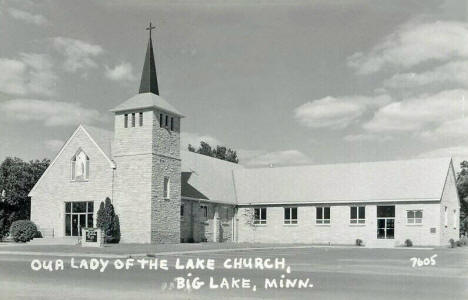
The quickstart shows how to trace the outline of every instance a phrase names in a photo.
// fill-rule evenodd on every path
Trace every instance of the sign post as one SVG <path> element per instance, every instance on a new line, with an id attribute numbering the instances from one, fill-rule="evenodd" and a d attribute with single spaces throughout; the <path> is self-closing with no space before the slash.
<path id="1" fill-rule="evenodd" d="M 82 247 L 103 247 L 104 238 L 103 237 L 102 230 L 99 228 L 82 228 L 82 241 L 81 243 Z"/>

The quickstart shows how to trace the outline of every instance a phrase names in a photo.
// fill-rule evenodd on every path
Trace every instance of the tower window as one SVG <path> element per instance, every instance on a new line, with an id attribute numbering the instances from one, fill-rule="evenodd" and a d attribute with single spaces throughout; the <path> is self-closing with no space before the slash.
<path id="1" fill-rule="evenodd" d="M 167 114 L 165 117 L 165 126 L 167 127 L 169 125 L 168 122 L 168 118 L 169 118 Z"/>
<path id="2" fill-rule="evenodd" d="M 171 117 L 171 131 L 175 130 L 174 129 L 174 119 L 175 118 Z"/>
<path id="3" fill-rule="evenodd" d="M 143 126 L 143 112 L 140 112 L 139 115 L 139 125 L 140 127 Z"/>
<path id="4" fill-rule="evenodd" d="M 163 114 L 161 114 L 159 115 L 160 127 L 164 126 L 163 125 Z"/>
<path id="5" fill-rule="evenodd" d="M 132 127 L 135 127 L 135 113 L 132 113 L 132 121 L 131 119 L 132 123 Z"/>
<path id="6" fill-rule="evenodd" d="M 164 192 L 163 190 L 164 197 L 165 199 L 169 199 L 170 197 L 170 181 L 169 177 L 164 177 Z"/>
<path id="7" fill-rule="evenodd" d="M 124 117 L 124 128 L 127 128 L 128 126 L 128 114 L 125 114 Z"/>

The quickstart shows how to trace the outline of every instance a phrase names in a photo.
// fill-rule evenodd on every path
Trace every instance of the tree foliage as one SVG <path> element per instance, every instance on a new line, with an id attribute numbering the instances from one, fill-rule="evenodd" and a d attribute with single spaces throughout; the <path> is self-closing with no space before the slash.
<path id="1" fill-rule="evenodd" d="M 457 176 L 457 188 L 460 200 L 460 228 L 462 233 L 466 234 L 468 231 L 468 161 L 463 161 L 460 165 L 461 169 Z"/>
<path id="2" fill-rule="evenodd" d="M 10 225 L 15 221 L 20 219 L 25 220 L 30 218 L 30 200 L 28 194 L 46 169 L 50 165 L 50 160 L 46 159 L 26 162 L 18 158 L 7 157 L 0 165 L 0 195 L 1 199 L 0 204 L 0 237 L 9 231 Z"/>
<path id="3" fill-rule="evenodd" d="M 97 218 L 96 223 L 97 227 L 101 229 L 104 235 L 105 243 L 119 243 L 120 239 L 120 226 L 119 219 L 115 212 L 114 208 L 111 202 L 110 198 L 106 198 L 104 203 L 101 201 L 100 207 L 97 213 Z"/>
<path id="4" fill-rule="evenodd" d="M 210 146 L 209 144 L 201 140 L 199 148 L 197 149 L 190 144 L 189 143 L 188 148 L 189 151 L 212 157 L 213 157 L 235 163 L 239 162 L 236 151 L 230 148 L 225 148 L 227 147 L 218 145 L 215 147 Z"/>

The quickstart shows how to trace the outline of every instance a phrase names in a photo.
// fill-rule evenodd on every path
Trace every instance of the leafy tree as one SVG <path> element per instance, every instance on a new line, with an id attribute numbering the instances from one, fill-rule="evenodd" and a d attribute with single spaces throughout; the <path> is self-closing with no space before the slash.
<path id="1" fill-rule="evenodd" d="M 463 161 L 460 165 L 461 169 L 457 176 L 457 188 L 460 200 L 461 209 L 460 210 L 460 225 L 461 233 L 466 234 L 468 231 L 468 161 Z"/>
<path id="2" fill-rule="evenodd" d="M 209 144 L 203 141 L 201 141 L 198 149 L 189 144 L 188 147 L 188 151 L 194 152 L 197 153 L 208 156 L 213 157 L 235 163 L 236 163 L 240 162 L 237 156 L 237 152 L 235 150 L 218 145 L 215 147 L 210 146 Z"/>
<path id="3" fill-rule="evenodd" d="M 118 216 L 115 213 L 114 208 L 111 202 L 110 198 L 106 197 L 104 204 L 102 201 L 100 207 L 97 213 L 97 218 L 96 222 L 97 226 L 102 230 L 104 235 L 104 239 L 106 243 L 119 243 L 120 239 L 120 225 Z"/>
<path id="4" fill-rule="evenodd" d="M 26 162 L 18 158 L 7 157 L 0 165 L 0 191 L 1 195 L 0 208 L 0 237 L 10 230 L 9 229 L 12 222 L 22 219 L 25 220 L 30 218 L 30 200 L 28 194 L 46 169 L 50 165 L 50 160 L 46 159 Z"/>

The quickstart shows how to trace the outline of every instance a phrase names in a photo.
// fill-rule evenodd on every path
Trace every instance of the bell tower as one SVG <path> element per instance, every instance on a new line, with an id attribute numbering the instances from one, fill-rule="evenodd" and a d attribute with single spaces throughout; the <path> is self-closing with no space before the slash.
<path id="1" fill-rule="evenodd" d="M 168 102 L 159 96 L 159 90 L 152 41 L 151 32 L 155 27 L 150 23 L 148 28 L 149 38 L 141 78 L 139 93 L 111 110 L 115 114 L 114 129 L 114 143 L 112 151 L 112 155 L 116 165 L 114 180 L 114 197 L 113 202 L 120 219 L 122 243 L 175 243 L 180 241 L 181 170 L 180 147 L 180 126 L 182 114 Z"/>

